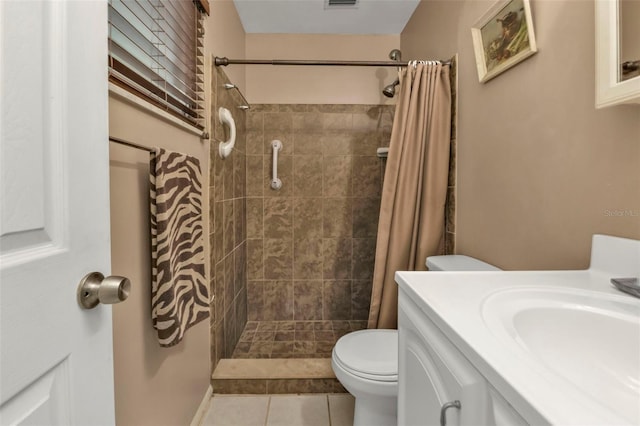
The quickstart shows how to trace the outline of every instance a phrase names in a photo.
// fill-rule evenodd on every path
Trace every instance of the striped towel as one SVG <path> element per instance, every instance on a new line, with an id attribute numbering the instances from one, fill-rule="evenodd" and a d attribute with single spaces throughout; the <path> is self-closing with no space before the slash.
<path id="1" fill-rule="evenodd" d="M 157 332 L 160 346 L 169 347 L 178 344 L 182 339 L 187 329 L 209 316 L 208 288 L 205 277 L 205 256 L 203 238 L 203 233 L 201 172 L 199 162 L 196 158 L 183 154 L 157 148 L 151 153 L 150 166 L 150 206 L 152 267 L 151 304 L 152 323 Z"/>

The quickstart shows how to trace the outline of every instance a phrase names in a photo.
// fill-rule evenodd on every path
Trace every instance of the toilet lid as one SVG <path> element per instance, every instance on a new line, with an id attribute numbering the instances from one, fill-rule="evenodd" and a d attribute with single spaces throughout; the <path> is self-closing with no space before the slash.
<path id="1" fill-rule="evenodd" d="M 374 330 L 362 330 L 346 334 L 337 341 L 333 351 L 335 360 L 346 369 L 355 375 L 373 380 L 384 381 L 397 381 L 398 367 L 398 335 L 397 330 L 388 330 L 376 329 Z"/>

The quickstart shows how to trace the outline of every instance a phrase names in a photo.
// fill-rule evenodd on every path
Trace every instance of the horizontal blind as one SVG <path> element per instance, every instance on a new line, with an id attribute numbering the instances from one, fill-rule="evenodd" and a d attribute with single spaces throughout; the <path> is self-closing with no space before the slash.
<path id="1" fill-rule="evenodd" d="M 204 112 L 203 55 L 203 17 L 193 0 L 109 0 L 109 53 L 110 79 L 172 113 L 203 129 Z"/>

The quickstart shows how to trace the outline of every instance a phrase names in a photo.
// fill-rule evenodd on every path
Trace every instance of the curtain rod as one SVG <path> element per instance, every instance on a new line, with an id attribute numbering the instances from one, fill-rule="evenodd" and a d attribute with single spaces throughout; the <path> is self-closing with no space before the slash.
<path id="1" fill-rule="evenodd" d="M 153 150 L 154 149 L 148 147 L 137 144 L 132 142 L 126 141 L 122 139 L 111 137 L 109 137 L 109 141 L 117 143 L 123 145 L 131 147 L 136 149 L 143 150 L 148 152 L 152 152 Z"/>
<path id="2" fill-rule="evenodd" d="M 244 59 L 229 59 L 225 57 L 215 57 L 215 66 L 225 66 L 233 64 L 242 64 L 249 65 L 253 64 L 262 65 L 291 65 L 295 66 L 308 65 L 333 66 L 361 66 L 384 67 L 407 67 L 409 62 L 393 61 L 350 61 L 328 60 L 266 60 Z M 451 63 L 448 59 L 447 61 L 440 61 L 442 64 L 447 65 Z"/>

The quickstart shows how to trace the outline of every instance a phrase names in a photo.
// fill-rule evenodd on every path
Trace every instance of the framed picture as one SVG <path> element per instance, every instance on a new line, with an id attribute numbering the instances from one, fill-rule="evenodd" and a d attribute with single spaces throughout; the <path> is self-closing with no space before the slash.
<path id="1" fill-rule="evenodd" d="M 500 0 L 477 21 L 472 28 L 472 34 L 479 80 L 482 84 L 537 52 L 532 22 L 529 0 Z"/>

